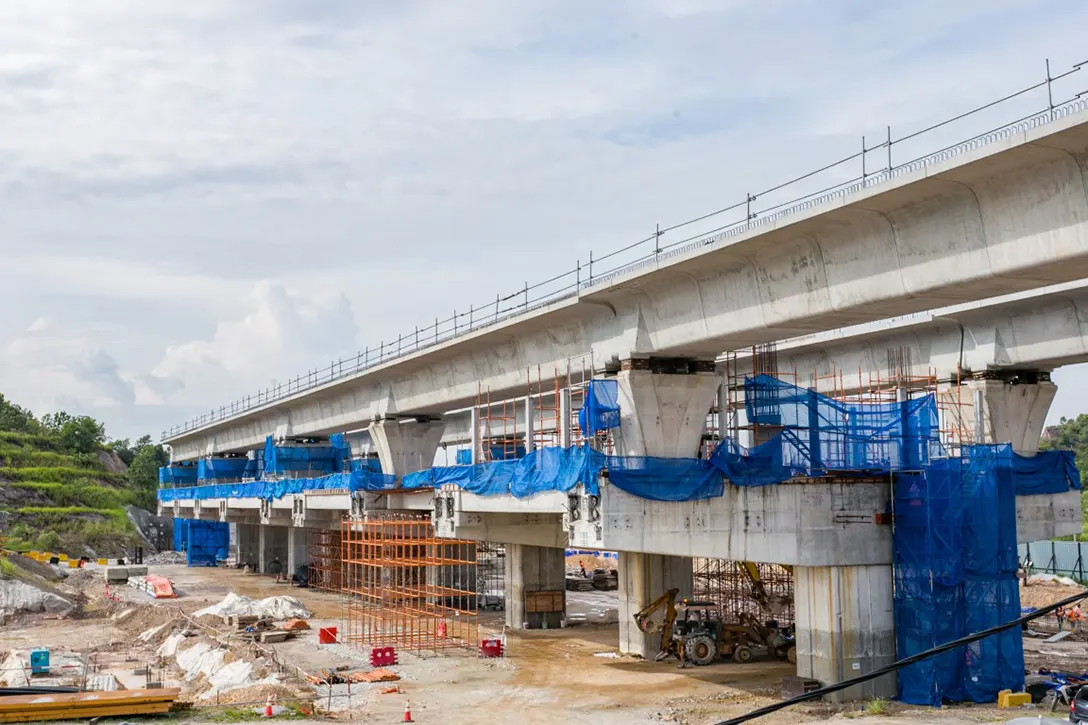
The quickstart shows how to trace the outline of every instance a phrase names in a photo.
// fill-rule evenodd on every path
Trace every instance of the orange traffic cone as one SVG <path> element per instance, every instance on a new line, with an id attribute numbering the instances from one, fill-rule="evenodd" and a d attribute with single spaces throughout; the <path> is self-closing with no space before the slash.
<path id="1" fill-rule="evenodd" d="M 410 704 L 406 699 L 405 709 L 403 718 L 403 722 L 408 723 L 413 722 L 410 708 Z"/>
<path id="2" fill-rule="evenodd" d="M 265 707 L 264 712 L 264 717 L 269 718 L 273 717 L 273 696 L 270 694 L 267 698 Z"/>

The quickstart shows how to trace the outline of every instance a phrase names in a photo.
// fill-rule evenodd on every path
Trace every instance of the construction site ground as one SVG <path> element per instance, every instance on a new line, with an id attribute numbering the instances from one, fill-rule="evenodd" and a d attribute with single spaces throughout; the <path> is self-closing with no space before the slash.
<path id="1" fill-rule="evenodd" d="M 673 662 L 650 662 L 617 654 L 617 624 L 591 624 L 555 630 L 507 633 L 507 657 L 487 660 L 469 652 L 434 654 L 399 653 L 400 664 L 389 668 L 400 676 L 395 694 L 381 694 L 391 683 L 313 686 L 305 682 L 298 670 L 311 673 L 344 665 L 367 668 L 365 652 L 340 644 L 322 645 L 317 642 L 318 627 L 341 624 L 341 603 L 336 594 L 278 584 L 270 577 L 246 575 L 237 570 L 153 565 L 152 572 L 172 578 L 180 598 L 163 602 L 124 586 L 113 590 L 119 601 L 106 600 L 101 570 L 79 571 L 64 586 L 83 591 L 83 611 L 65 619 L 50 615 L 23 615 L 0 630 L 0 651 L 40 647 L 88 654 L 127 685 L 135 668 L 153 661 L 162 636 L 140 643 L 137 635 L 165 623 L 187 627 L 181 612 L 189 613 L 222 600 L 230 591 L 258 599 L 281 594 L 296 597 L 312 612 L 311 630 L 294 640 L 264 646 L 296 677 L 272 688 L 258 687 L 224 693 L 219 702 L 249 709 L 273 690 L 282 698 L 299 697 L 315 701 L 317 712 L 330 707 L 333 713 L 295 722 L 343 721 L 383 723 L 400 722 L 408 700 L 415 722 L 452 724 L 515 720 L 522 725 L 559 722 L 628 725 L 635 723 L 710 724 L 779 701 L 781 680 L 793 670 L 783 662 L 768 660 L 742 665 L 729 663 L 679 670 Z M 837 705 L 819 703 L 798 706 L 756 721 L 775 724 L 838 721 L 958 725 L 963 723 L 1002 722 L 1018 714 L 988 706 L 959 706 L 934 710 L 889 703 L 881 715 L 864 713 L 864 703 Z M 166 687 L 181 686 L 184 700 L 195 701 L 196 709 L 164 719 L 198 724 L 224 721 L 213 701 L 199 699 L 199 682 L 185 683 L 176 667 L 153 671 Z M 568 610 L 599 611 L 615 605 L 616 592 L 568 592 Z M 1061 666 L 1088 661 L 1088 643 L 1080 639 L 1045 646 L 1070 653 Z M 481 634 L 502 632 L 502 612 L 481 614 Z M 274 670 L 271 657 L 257 657 L 258 665 Z M 241 646 L 235 656 L 253 658 L 255 653 Z"/>

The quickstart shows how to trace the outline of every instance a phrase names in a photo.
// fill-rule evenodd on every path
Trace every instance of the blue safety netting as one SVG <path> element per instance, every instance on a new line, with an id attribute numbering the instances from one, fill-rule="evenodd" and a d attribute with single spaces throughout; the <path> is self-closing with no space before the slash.
<path id="1" fill-rule="evenodd" d="M 472 451 L 469 449 L 462 449 L 456 451 L 455 461 L 456 465 L 472 465 Z"/>
<path id="2" fill-rule="evenodd" d="M 482 495 L 509 494 L 521 499 L 543 491 L 568 491 L 579 483 L 585 484 L 587 491 L 596 494 L 598 477 L 605 463 L 605 456 L 590 448 L 582 446 L 569 448 L 548 447 L 536 450 L 517 460 L 503 460 L 469 466 L 437 467 L 405 475 L 402 484 L 407 489 L 434 488 L 444 484 L 456 484 L 464 490 Z"/>
<path id="3" fill-rule="evenodd" d="M 344 456 L 342 439 L 340 435 L 341 445 L 335 445 L 331 442 L 311 444 L 276 445 L 272 436 L 267 436 L 263 458 L 265 475 L 312 476 L 318 476 L 339 472 L 350 457 L 350 451 Z"/>
<path id="4" fill-rule="evenodd" d="M 313 478 L 291 478 L 272 481 L 208 485 L 158 490 L 158 499 L 167 502 L 177 500 L 202 500 L 216 498 L 253 498 L 276 499 L 286 495 L 322 490 L 377 491 L 395 488 L 395 477 L 369 471 L 355 471 Z"/>
<path id="5" fill-rule="evenodd" d="M 1016 499 L 1019 475 L 1009 446 L 982 445 L 965 447 L 962 457 L 934 461 L 921 472 L 897 475 L 895 486 L 895 606 L 897 653 L 899 659 L 1020 617 L 1016 543 Z M 1022 690 L 1024 683 L 1022 642 L 1020 630 L 1012 629 L 900 670 L 899 697 L 908 703 L 938 706 L 944 701 L 992 702 L 1000 689 Z M 1054 475 L 1028 474 L 1027 485 L 1031 488 Z"/>
<path id="6" fill-rule="evenodd" d="M 197 480 L 201 482 L 208 481 L 229 481 L 240 480 L 244 474 L 248 459 L 243 457 L 233 458 L 224 458 L 213 457 L 200 459 L 197 464 Z"/>
<path id="7" fill-rule="evenodd" d="M 189 519 L 174 518 L 173 535 L 173 550 L 179 552 L 184 552 L 187 544 L 188 536 L 188 529 Z"/>
<path id="8" fill-rule="evenodd" d="M 248 480 L 255 480 L 261 477 L 263 472 L 262 461 L 255 456 L 248 459 L 242 473 L 242 478 Z"/>
<path id="9" fill-rule="evenodd" d="M 354 458 L 349 460 L 348 472 L 367 472 L 381 474 L 382 470 L 379 458 L 369 458 Z"/>
<path id="10" fill-rule="evenodd" d="M 642 498 L 661 501 L 690 501 L 722 496 L 725 490 L 722 472 L 708 461 L 699 459 L 640 457 L 608 457 L 606 461 L 608 481 L 623 491 Z"/>
<path id="11" fill-rule="evenodd" d="M 191 485 L 197 482 L 198 467 L 192 463 L 179 463 L 159 468 L 159 483 L 173 485 Z"/>
<path id="12" fill-rule="evenodd" d="M 618 381 L 614 379 L 593 379 L 588 383 L 584 403 L 578 414 L 578 426 L 586 436 L 591 437 L 597 433 L 606 430 L 619 427 L 620 423 L 620 409 L 618 401 Z"/>
<path id="13" fill-rule="evenodd" d="M 185 548 L 188 566 L 215 566 L 217 561 L 227 559 L 229 548 L 229 524 L 220 522 L 192 520 L 187 526 Z"/>
<path id="14" fill-rule="evenodd" d="M 830 471 L 858 474 L 919 469 L 940 453 L 936 399 L 931 394 L 900 402 L 872 404 L 841 402 L 766 375 L 759 375 L 745 380 L 746 415 L 749 422 L 777 432 L 766 441 L 749 449 L 726 437 L 713 452 L 709 460 L 736 486 L 759 486 L 782 482 L 794 477 L 822 475 Z"/>

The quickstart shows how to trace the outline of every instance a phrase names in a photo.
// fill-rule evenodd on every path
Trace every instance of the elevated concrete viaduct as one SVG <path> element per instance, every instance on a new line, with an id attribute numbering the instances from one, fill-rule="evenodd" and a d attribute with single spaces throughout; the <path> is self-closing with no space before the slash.
<path id="1" fill-rule="evenodd" d="M 1080 112 L 943 161 L 939 161 L 786 216 L 765 219 L 744 232 L 707 239 L 582 286 L 576 294 L 362 372 L 185 432 L 165 436 L 176 460 L 194 459 L 207 453 L 257 448 L 271 430 L 290 435 L 316 435 L 360 428 L 381 417 L 433 416 L 472 405 L 480 385 L 502 398 L 524 391 L 526 369 L 540 364 L 545 374 L 565 370 L 568 359 L 592 351 L 595 370 L 610 361 L 658 356 L 711 360 L 726 350 L 992 296 L 1088 277 L 1088 206 L 1083 166 L 1088 154 L 1088 112 Z"/>
<path id="2" fill-rule="evenodd" d="M 882 185 L 868 185 L 788 216 L 761 220 L 742 233 L 711 238 L 583 286 L 577 293 L 487 327 L 310 390 L 164 437 L 175 461 L 260 447 L 267 436 L 322 435 L 365 428 L 386 472 L 399 476 L 428 466 L 451 424 L 442 415 L 472 406 L 481 386 L 497 398 L 524 395 L 526 369 L 539 365 L 564 377 L 568 359 L 592 352 L 591 370 L 607 369 L 618 377 L 621 418 L 615 441 L 619 455 L 693 458 L 723 379 L 713 364 L 722 351 L 1088 277 L 1088 113 L 1083 112 L 897 176 Z M 263 499 L 182 500 L 161 506 L 176 515 L 239 522 L 239 546 L 266 566 L 272 556 L 298 563 L 304 529 L 331 526 L 341 515 L 370 509 L 428 510 L 441 534 L 514 545 L 507 593 L 547 590 L 563 579 L 560 550 L 569 543 L 620 551 L 620 647 L 624 652 L 652 655 L 654 645 L 634 626 L 632 613 L 669 587 L 691 592 L 693 557 L 738 558 L 794 565 L 797 603 L 798 673 L 833 682 L 889 663 L 895 655 L 892 609 L 891 532 L 883 518 L 891 494 L 885 481 L 818 481 L 728 492 L 721 498 L 691 503 L 638 499 L 603 483 L 601 496 L 542 494 L 521 501 L 505 496 L 487 498 L 452 489 L 419 494 L 322 492 Z M 1033 450 L 1047 405 L 1046 380 L 1036 379 L 1034 396 L 1015 405 L 1005 384 L 981 392 L 991 420 L 982 437 Z M 1073 493 L 1020 500 L 1021 540 L 1080 531 L 1080 506 Z M 1012 370 L 1022 361 L 1000 324 L 988 338 L 979 322 L 970 364 Z M 924 343 L 915 338 L 919 360 L 945 360 L 949 333 L 959 358 L 970 323 L 931 320 L 940 337 Z M 846 696 L 894 695 L 893 679 L 870 683 Z M 1082 324 L 1079 314 L 1052 332 L 1073 342 Z M 507 609 L 507 624 L 520 628 L 523 614 L 515 604 Z M 1013 340 L 1033 340 L 1035 331 L 1017 328 Z M 1024 361 L 1046 345 L 1021 345 Z M 469 420 L 469 437 L 478 451 L 478 427 Z"/>

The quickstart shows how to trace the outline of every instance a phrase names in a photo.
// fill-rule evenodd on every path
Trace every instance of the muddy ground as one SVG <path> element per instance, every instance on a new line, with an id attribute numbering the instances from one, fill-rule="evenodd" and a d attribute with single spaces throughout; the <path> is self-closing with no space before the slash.
<path id="1" fill-rule="evenodd" d="M 416 722 L 450 724 L 514 720 L 521 725 L 567 723 L 631 725 L 635 723 L 681 723 L 687 725 L 711 724 L 777 701 L 782 677 L 793 673 L 790 665 L 772 660 L 740 665 L 730 663 L 680 670 L 671 662 L 654 663 L 616 655 L 617 625 L 584 625 L 560 630 L 509 633 L 506 659 L 481 659 L 470 653 L 419 656 L 400 652 L 400 665 L 390 668 L 401 676 L 396 694 L 381 694 L 388 684 L 366 684 L 327 686 L 310 686 L 298 676 L 286 678 L 281 691 L 298 693 L 336 711 L 331 717 L 344 721 L 367 723 L 400 722 L 408 700 Z M 151 571 L 171 577 L 181 597 L 165 605 L 125 586 L 115 591 L 121 602 L 104 600 L 100 572 L 86 571 L 67 584 L 82 588 L 92 614 L 84 619 L 45 619 L 41 615 L 25 616 L 0 630 L 0 650 L 47 646 L 89 653 L 119 672 L 151 661 L 157 641 L 146 644 L 135 641 L 141 631 L 178 618 L 177 609 L 190 612 L 221 600 L 230 591 L 257 598 L 286 593 L 299 599 L 313 612 L 312 631 L 292 641 L 268 645 L 291 675 L 344 665 L 361 666 L 364 653 L 342 645 L 318 645 L 317 627 L 341 624 L 341 604 L 336 595 L 274 583 L 273 579 L 222 569 L 189 569 L 183 566 L 159 566 Z M 1002 722 L 1010 715 L 990 707 L 954 707 L 937 711 L 891 704 L 884 716 L 865 715 L 858 704 L 842 706 L 820 704 L 799 706 L 756 721 L 771 724 L 840 721 L 957 725 L 984 722 Z M 615 593 L 571 593 L 571 608 L 586 610 L 607 608 Z M 223 721 L 214 704 L 194 697 L 196 709 L 180 719 L 195 724 Z M 481 634 L 502 631 L 502 612 L 481 616 Z M 166 686 L 193 687 L 167 665 L 160 672 Z"/>

